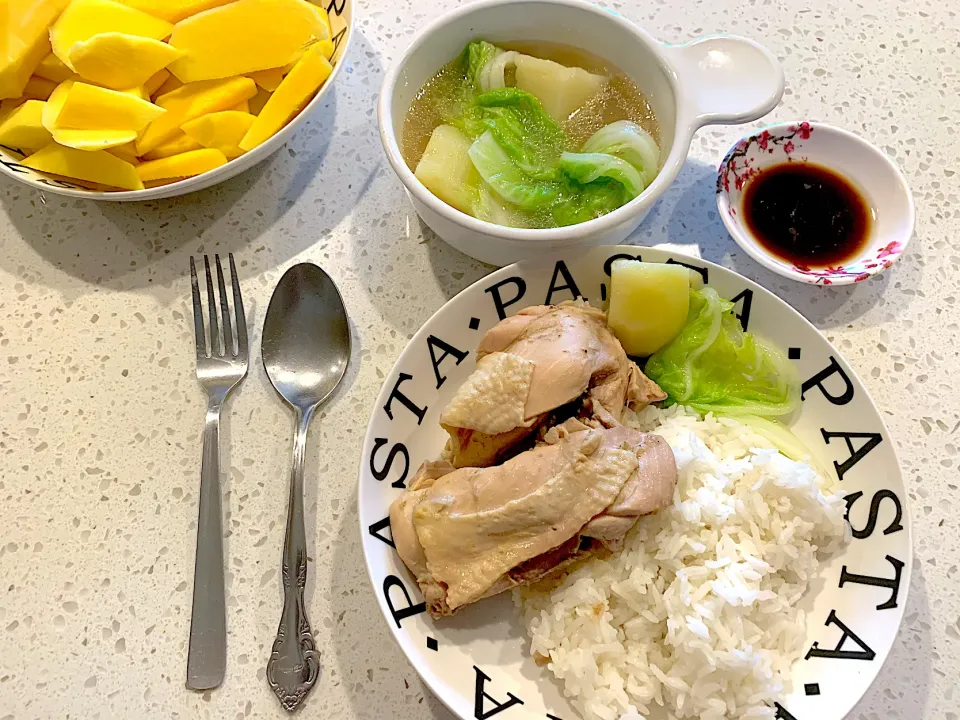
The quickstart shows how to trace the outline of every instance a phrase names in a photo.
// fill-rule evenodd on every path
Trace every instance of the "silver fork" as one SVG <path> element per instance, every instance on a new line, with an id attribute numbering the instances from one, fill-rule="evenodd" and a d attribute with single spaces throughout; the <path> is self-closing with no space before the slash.
<path id="1" fill-rule="evenodd" d="M 226 659 L 226 616 L 222 538 L 219 442 L 220 412 L 228 394 L 246 375 L 249 355 L 245 316 L 233 253 L 229 257 L 236 331 L 234 335 L 224 277 L 219 255 L 215 255 L 222 336 L 208 256 L 204 256 L 209 326 L 206 330 L 198 278 L 193 256 L 190 261 L 197 355 L 196 366 L 199 383 L 208 393 L 208 406 L 204 431 L 193 599 L 187 667 L 187 687 L 194 690 L 206 690 L 218 687 L 224 678 Z"/>

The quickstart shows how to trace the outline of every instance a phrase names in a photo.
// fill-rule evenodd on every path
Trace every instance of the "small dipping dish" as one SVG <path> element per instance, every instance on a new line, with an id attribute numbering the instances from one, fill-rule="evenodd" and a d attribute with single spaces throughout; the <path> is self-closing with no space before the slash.
<path id="1" fill-rule="evenodd" d="M 878 148 L 850 132 L 822 123 L 798 121 L 773 125 L 739 140 L 728 152 L 718 168 L 717 203 L 721 218 L 738 245 L 763 266 L 790 279 L 817 285 L 841 285 L 860 282 L 891 267 L 905 249 L 914 231 L 915 207 L 909 187 L 899 168 Z"/>

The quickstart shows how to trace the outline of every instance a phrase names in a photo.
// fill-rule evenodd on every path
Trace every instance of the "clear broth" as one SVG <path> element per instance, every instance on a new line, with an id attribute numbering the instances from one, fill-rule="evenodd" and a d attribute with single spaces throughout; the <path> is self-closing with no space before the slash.
<path id="1" fill-rule="evenodd" d="M 619 120 L 630 120 L 639 124 L 660 144 L 659 127 L 654 113 L 646 97 L 633 81 L 618 68 L 597 55 L 565 44 L 537 41 L 497 43 L 502 48 L 553 61 L 566 66 L 578 66 L 590 72 L 606 75 L 610 79 L 602 91 L 561 125 L 574 145 L 579 148 L 592 135 L 603 126 Z M 410 170 L 415 170 L 434 129 L 442 123 L 442 109 L 451 93 L 449 89 L 459 81 L 460 75 L 455 58 L 421 87 L 405 117 L 401 142 L 401 153 Z"/>

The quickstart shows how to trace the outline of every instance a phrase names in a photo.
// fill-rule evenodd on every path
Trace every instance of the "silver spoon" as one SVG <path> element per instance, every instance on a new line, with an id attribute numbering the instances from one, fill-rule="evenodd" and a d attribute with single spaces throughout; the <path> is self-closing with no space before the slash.
<path id="1" fill-rule="evenodd" d="M 262 341 L 262 360 L 269 379 L 281 397 L 296 410 L 296 424 L 281 577 L 284 591 L 283 611 L 266 672 L 268 683 L 286 710 L 294 711 L 319 678 L 320 664 L 304 605 L 304 592 L 307 570 L 307 553 L 303 511 L 303 482 L 305 446 L 309 424 L 317 406 L 330 396 L 343 377 L 350 357 L 351 344 L 346 312 L 341 296 L 331 278 L 317 265 L 303 263 L 291 267 L 283 276 L 273 294 L 265 317 Z"/>

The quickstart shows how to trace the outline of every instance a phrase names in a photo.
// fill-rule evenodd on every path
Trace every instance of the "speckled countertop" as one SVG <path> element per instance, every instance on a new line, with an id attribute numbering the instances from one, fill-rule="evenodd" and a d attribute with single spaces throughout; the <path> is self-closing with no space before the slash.
<path id="1" fill-rule="evenodd" d="M 238 258 L 248 310 L 260 325 L 272 287 L 289 264 L 306 259 L 322 264 L 341 285 L 353 324 L 355 352 L 344 386 L 314 424 L 307 457 L 307 527 L 317 543 L 308 606 L 322 654 L 324 673 L 302 713 L 305 718 L 450 719 L 391 641 L 369 588 L 359 545 L 354 489 L 362 433 L 379 384 L 410 336 L 445 300 L 490 270 L 451 249 L 420 225 L 383 156 L 376 131 L 375 102 L 383 71 L 419 28 L 453 1 L 369 0 L 361 4 L 351 56 L 328 99 L 290 144 L 254 170 L 211 190 L 152 204 L 100 204 L 41 195 L 5 179 L 0 186 L 0 713 L 0 720 L 39 718 L 268 718 L 283 716 L 264 679 L 266 658 L 276 629 L 281 598 L 277 580 L 293 419 L 271 390 L 258 362 L 230 403 L 224 442 L 229 651 L 227 677 L 219 691 L 198 695 L 184 690 L 204 398 L 194 378 L 187 256 L 193 253 L 233 251 Z M 960 562 L 958 481 L 960 338 L 960 198 L 959 19 L 950 2 L 725 0 L 655 0 L 611 5 L 669 42 L 726 30 L 753 37 L 772 48 L 786 67 L 787 93 L 770 120 L 809 118 L 835 123 L 872 139 L 901 165 L 919 206 L 916 237 L 902 261 L 886 275 L 847 289 L 818 289 L 776 278 L 739 253 L 715 214 L 713 168 L 740 130 L 726 127 L 699 133 L 683 173 L 631 240 L 638 244 L 672 243 L 756 279 L 792 303 L 836 343 L 867 384 L 897 442 L 912 501 L 916 557 L 909 601 L 900 637 L 879 679 L 852 718 L 957 718 L 956 676 L 960 670 Z"/>

